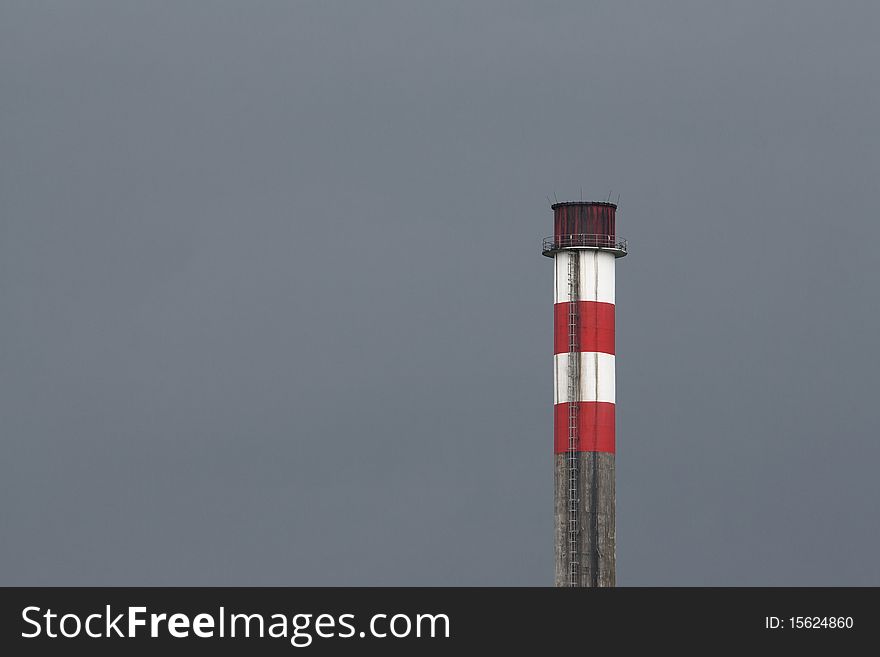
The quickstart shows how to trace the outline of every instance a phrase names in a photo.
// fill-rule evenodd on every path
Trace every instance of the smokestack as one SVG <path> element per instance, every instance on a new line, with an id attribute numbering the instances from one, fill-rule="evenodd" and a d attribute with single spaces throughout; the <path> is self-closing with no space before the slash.
<path id="1" fill-rule="evenodd" d="M 554 236 L 543 240 L 543 255 L 553 258 L 555 266 L 554 341 L 555 567 L 555 586 L 611 587 L 615 583 L 615 261 L 627 253 L 626 241 L 616 237 L 615 224 L 616 204 L 579 201 L 554 203 Z"/>

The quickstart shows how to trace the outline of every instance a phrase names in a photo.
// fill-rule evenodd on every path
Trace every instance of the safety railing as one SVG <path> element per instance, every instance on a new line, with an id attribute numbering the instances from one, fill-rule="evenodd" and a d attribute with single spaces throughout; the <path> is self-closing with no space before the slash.
<path id="1" fill-rule="evenodd" d="M 627 241 L 616 236 L 601 234 L 570 234 L 544 238 L 542 246 L 543 255 L 550 255 L 559 250 L 573 248 L 593 248 L 613 251 L 618 258 L 627 254 Z"/>

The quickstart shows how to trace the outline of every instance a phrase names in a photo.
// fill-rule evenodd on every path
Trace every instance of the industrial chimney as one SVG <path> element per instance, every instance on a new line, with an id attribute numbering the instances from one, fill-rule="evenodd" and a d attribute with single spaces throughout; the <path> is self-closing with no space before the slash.
<path id="1" fill-rule="evenodd" d="M 554 235 L 543 242 L 543 255 L 553 258 L 555 266 L 554 339 L 555 567 L 555 586 L 615 586 L 615 260 L 627 254 L 626 242 L 615 235 L 616 204 L 578 201 L 554 203 Z"/>

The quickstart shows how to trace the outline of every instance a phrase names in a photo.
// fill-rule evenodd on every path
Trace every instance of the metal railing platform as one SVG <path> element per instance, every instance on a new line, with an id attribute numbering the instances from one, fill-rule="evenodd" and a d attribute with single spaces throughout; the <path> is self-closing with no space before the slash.
<path id="1" fill-rule="evenodd" d="M 616 236 L 600 234 L 570 234 L 572 235 L 551 236 L 543 239 L 542 252 L 544 256 L 552 257 L 557 251 L 569 249 L 597 249 L 611 252 L 617 257 L 627 256 L 627 241 Z"/>

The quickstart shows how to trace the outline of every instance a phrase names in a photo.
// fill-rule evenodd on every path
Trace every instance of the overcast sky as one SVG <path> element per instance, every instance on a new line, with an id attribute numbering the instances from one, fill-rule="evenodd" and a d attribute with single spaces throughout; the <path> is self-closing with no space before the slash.
<path id="1" fill-rule="evenodd" d="M 621 585 L 880 584 L 880 430 L 878 420 L 880 100 L 880 5 L 874 2 L 272 2 L 3 2 L 0 21 L 0 585 L 552 585 L 552 269 L 539 244 L 553 228 L 547 198 L 620 198 L 618 229 L 632 249 L 617 270 L 618 581 Z"/>

